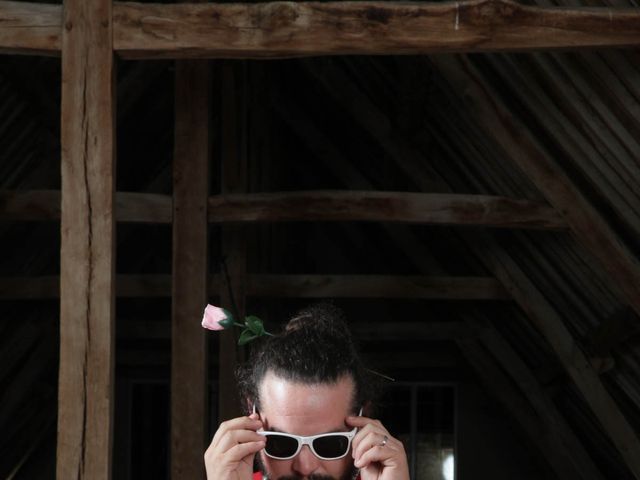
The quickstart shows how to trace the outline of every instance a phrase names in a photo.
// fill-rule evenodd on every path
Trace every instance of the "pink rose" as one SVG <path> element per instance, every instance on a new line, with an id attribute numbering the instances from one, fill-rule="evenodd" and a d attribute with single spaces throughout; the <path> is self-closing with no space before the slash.
<path id="1" fill-rule="evenodd" d="M 227 311 L 219 307 L 214 306 L 208 304 L 205 309 L 203 318 L 202 323 L 202 327 L 211 330 L 219 331 L 220 330 L 224 330 L 227 325 L 223 321 L 228 319 L 230 316 Z"/>

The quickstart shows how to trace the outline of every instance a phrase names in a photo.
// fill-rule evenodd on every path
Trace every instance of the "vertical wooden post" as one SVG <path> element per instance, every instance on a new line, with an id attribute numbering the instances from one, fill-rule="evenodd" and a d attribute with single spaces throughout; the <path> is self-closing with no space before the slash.
<path id="1" fill-rule="evenodd" d="M 200 324 L 207 296 L 208 261 L 207 256 L 207 217 L 209 138 L 209 65 L 207 61 L 177 61 L 176 66 L 175 105 L 175 144 L 173 174 L 174 211 L 173 226 L 172 338 L 171 378 L 171 479 L 176 480 L 192 480 L 204 477 L 203 456 L 207 432 L 207 362 L 205 333 Z"/>
<path id="2" fill-rule="evenodd" d="M 222 140 L 221 193 L 241 193 L 246 192 L 247 159 L 241 147 L 243 118 L 239 113 L 242 111 L 238 86 L 237 64 L 225 62 L 222 69 Z M 231 307 L 230 291 L 232 293 L 238 315 L 244 315 L 246 292 L 246 238 L 243 226 L 222 226 L 222 244 L 223 266 L 227 271 L 229 278 L 227 283 L 225 272 L 221 272 L 223 277 L 220 293 L 221 304 L 227 308 Z M 219 420 L 223 421 L 238 416 L 241 412 L 239 406 L 234 374 L 238 358 L 236 342 L 237 332 L 230 330 L 221 332 L 219 356 Z"/>
<path id="3" fill-rule="evenodd" d="M 115 95 L 111 0 L 65 0 L 62 42 L 61 165 L 62 190 L 61 197 L 61 247 L 60 354 L 58 408 L 57 478 L 61 480 L 72 479 L 107 480 L 111 475 L 114 373 L 114 239 L 115 227 L 113 210 L 115 173 L 114 144 Z"/>

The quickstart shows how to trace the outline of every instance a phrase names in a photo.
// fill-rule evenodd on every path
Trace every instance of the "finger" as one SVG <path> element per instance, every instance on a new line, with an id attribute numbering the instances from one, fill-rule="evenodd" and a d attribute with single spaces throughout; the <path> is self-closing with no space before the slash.
<path id="1" fill-rule="evenodd" d="M 367 424 L 362 428 L 358 432 L 354 438 L 352 445 L 352 449 L 354 452 L 357 450 L 364 438 L 367 438 L 370 434 L 374 433 L 378 434 L 381 441 L 385 434 L 390 438 L 391 436 L 388 432 L 379 422 L 377 423 L 372 422 Z"/>
<path id="2" fill-rule="evenodd" d="M 214 448 L 222 453 L 226 452 L 236 445 L 246 443 L 264 441 L 264 437 L 251 430 L 232 430 L 222 437 Z"/>
<path id="3" fill-rule="evenodd" d="M 354 459 L 359 459 L 367 452 L 371 449 L 376 447 L 391 448 L 392 446 L 391 438 L 388 435 L 377 432 L 371 432 L 359 440 L 361 441 L 355 447 L 353 454 Z M 382 445 L 384 442 L 384 446 Z"/>
<path id="4" fill-rule="evenodd" d="M 259 451 L 264 448 L 266 442 L 264 440 L 260 441 L 238 444 L 225 453 L 224 458 L 225 460 L 229 459 L 229 462 L 237 462 L 241 461 L 246 460 L 247 462 L 252 461 L 252 457 Z"/>
<path id="5" fill-rule="evenodd" d="M 222 438 L 230 431 L 239 430 L 248 430 L 255 431 L 262 427 L 262 422 L 258 419 L 244 416 L 232 419 L 221 423 L 212 440 L 209 448 L 214 448 L 220 440 Z"/>
<path id="6" fill-rule="evenodd" d="M 384 464 L 385 467 L 390 465 L 391 461 L 398 453 L 397 451 L 386 446 L 383 447 L 378 445 L 373 447 L 368 450 L 361 456 L 354 461 L 354 466 L 363 469 L 374 463 Z"/>
<path id="7" fill-rule="evenodd" d="M 348 416 L 345 421 L 347 425 L 354 427 L 362 428 L 367 425 L 371 425 L 380 427 L 384 429 L 384 427 L 379 420 L 361 416 Z"/>

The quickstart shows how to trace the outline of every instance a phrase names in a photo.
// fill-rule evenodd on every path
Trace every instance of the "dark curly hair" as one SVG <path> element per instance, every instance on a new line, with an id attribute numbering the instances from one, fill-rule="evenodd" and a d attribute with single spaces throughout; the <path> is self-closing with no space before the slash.
<path id="1" fill-rule="evenodd" d="M 364 365 L 345 320 L 343 311 L 332 304 L 320 303 L 302 310 L 289 320 L 283 332 L 275 336 L 267 338 L 252 351 L 249 361 L 239 367 L 236 372 L 240 397 L 260 406 L 259 389 L 262 381 L 268 372 L 289 381 L 306 384 L 334 383 L 346 375 L 351 377 L 355 386 L 353 405 L 354 410 L 363 405 L 374 402 L 379 389 L 378 379 Z"/>

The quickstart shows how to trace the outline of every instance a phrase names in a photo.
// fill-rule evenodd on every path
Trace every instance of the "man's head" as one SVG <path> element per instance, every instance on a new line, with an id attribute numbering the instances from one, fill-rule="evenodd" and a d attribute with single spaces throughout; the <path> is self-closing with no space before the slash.
<path id="1" fill-rule="evenodd" d="M 338 431 L 344 432 L 351 430 L 345 423 L 346 416 L 357 415 L 358 410 L 372 400 L 375 383 L 364 367 L 339 309 L 330 305 L 321 304 L 302 311 L 289 321 L 283 333 L 267 340 L 253 352 L 251 360 L 238 371 L 238 378 L 242 398 L 246 399 L 248 408 L 255 404 L 266 430 L 273 430 L 300 436 L 308 436 Z M 337 479 L 351 478 L 353 468 L 350 452 L 346 457 L 336 460 L 321 460 L 311 452 L 308 446 L 303 446 L 299 454 L 288 460 L 275 460 L 261 452 L 260 459 L 263 467 L 273 480 L 304 479 Z"/>

